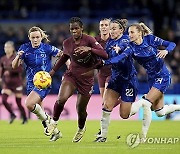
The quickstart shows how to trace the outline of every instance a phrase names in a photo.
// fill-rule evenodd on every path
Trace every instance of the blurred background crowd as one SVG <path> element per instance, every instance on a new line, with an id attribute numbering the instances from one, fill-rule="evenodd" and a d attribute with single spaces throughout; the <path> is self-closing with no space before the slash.
<path id="1" fill-rule="evenodd" d="M 29 28 L 34 25 L 42 27 L 48 33 L 51 45 L 62 48 L 62 43 L 69 35 L 68 21 L 73 16 L 78 16 L 82 18 L 85 28 L 85 33 L 95 36 L 99 34 L 98 27 L 98 23 L 101 18 L 126 18 L 129 20 L 129 24 L 140 21 L 144 22 L 153 30 L 154 34 L 166 40 L 172 41 L 177 44 L 175 50 L 164 59 L 172 73 L 172 85 L 166 93 L 180 94 L 180 0 L 75 0 L 50 0 L 52 1 L 44 0 L 0 0 L 0 57 L 4 56 L 4 43 L 9 40 L 14 41 L 17 51 L 21 44 L 28 42 L 28 38 L 27 33 Z M 136 67 L 138 71 L 139 85 L 139 93 L 144 93 L 147 91 L 146 76 L 145 70 L 136 63 Z M 65 65 L 56 75 L 53 82 L 53 88 L 51 93 L 57 94 L 60 83 L 61 77 L 65 69 Z M 97 79 L 94 88 L 94 93 L 98 93 L 98 90 Z"/>

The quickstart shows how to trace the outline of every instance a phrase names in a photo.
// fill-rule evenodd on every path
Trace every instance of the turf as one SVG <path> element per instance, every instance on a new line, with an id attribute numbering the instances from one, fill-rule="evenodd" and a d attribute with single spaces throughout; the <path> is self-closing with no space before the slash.
<path id="1" fill-rule="evenodd" d="M 108 138 L 108 142 L 104 143 L 94 143 L 93 141 L 95 138 L 94 134 L 98 133 L 99 125 L 99 121 L 88 121 L 86 125 L 87 129 L 84 137 L 80 143 L 73 143 L 71 142 L 77 128 L 77 121 L 60 121 L 58 127 L 63 134 L 63 138 L 55 142 L 49 142 L 49 138 L 43 134 L 43 129 L 41 125 L 40 121 L 30 121 L 25 125 L 21 125 L 19 121 L 16 120 L 13 124 L 9 125 L 7 121 L 0 121 L 0 154 L 57 154 L 55 153 L 62 154 L 83 154 L 81 153 L 90 154 L 98 154 L 100 153 L 107 154 L 105 153 L 112 154 L 118 153 L 119 154 L 129 153 L 146 154 L 150 153 L 167 154 L 165 153 L 180 154 L 180 141 L 174 144 L 169 143 L 169 144 L 165 143 L 161 144 L 149 143 L 140 144 L 140 145 L 134 148 L 130 148 L 126 143 L 126 137 L 131 133 L 138 133 L 141 129 L 141 121 L 131 121 L 127 120 L 121 121 L 111 121 L 109 129 Z M 180 138 L 180 121 L 152 121 L 148 136 L 152 138 L 157 137 L 164 137 Z M 119 137 L 119 139 L 116 138 Z"/>

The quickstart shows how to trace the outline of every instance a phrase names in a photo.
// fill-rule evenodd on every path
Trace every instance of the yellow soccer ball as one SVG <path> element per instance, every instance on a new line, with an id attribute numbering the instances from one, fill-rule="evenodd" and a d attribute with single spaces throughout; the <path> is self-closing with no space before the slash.
<path id="1" fill-rule="evenodd" d="M 52 83 L 52 79 L 49 73 L 45 71 L 40 71 L 38 72 L 34 75 L 33 82 L 36 88 L 37 87 L 39 89 L 45 89 L 49 87 L 50 87 L 51 83 Z"/>

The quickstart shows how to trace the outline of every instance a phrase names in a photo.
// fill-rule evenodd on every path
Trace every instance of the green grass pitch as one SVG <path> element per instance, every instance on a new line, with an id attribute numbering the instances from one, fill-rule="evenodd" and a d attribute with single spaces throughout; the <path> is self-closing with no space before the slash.
<path id="1" fill-rule="evenodd" d="M 13 124 L 9 125 L 7 121 L 0 121 L 0 154 L 57 154 L 55 153 L 62 154 L 101 154 L 123 154 L 127 153 L 140 154 L 140 153 L 145 154 L 153 153 L 162 154 L 180 154 L 180 141 L 173 143 L 160 143 L 162 144 L 148 143 L 141 144 L 134 148 L 130 148 L 126 143 L 126 137 L 131 133 L 136 133 L 140 132 L 141 128 L 141 121 L 133 121 L 125 120 L 115 121 L 111 121 L 109 129 L 108 137 L 108 141 L 105 143 L 94 143 L 93 141 L 95 138 L 94 134 L 96 134 L 99 128 L 99 121 L 87 121 L 86 125 L 87 129 L 85 135 L 80 143 L 72 143 L 72 139 L 77 129 L 77 121 L 71 121 L 65 120 L 59 122 L 58 127 L 61 131 L 64 137 L 55 142 L 50 142 L 48 137 L 43 134 L 43 129 L 40 121 L 30 121 L 25 125 L 21 125 L 20 121 L 16 120 Z M 180 121 L 152 121 L 148 135 L 148 137 L 154 138 L 156 137 L 171 138 L 180 138 Z M 120 136 L 119 140 L 116 136 Z"/>

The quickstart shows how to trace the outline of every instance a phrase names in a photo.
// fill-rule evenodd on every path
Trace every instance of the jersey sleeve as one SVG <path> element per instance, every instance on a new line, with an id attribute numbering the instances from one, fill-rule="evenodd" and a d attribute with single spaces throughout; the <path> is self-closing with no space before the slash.
<path id="1" fill-rule="evenodd" d="M 50 56 L 56 56 L 57 54 L 60 50 L 54 46 L 49 45 L 50 51 Z"/>
<path id="2" fill-rule="evenodd" d="M 68 51 L 69 47 L 68 49 L 68 43 L 65 39 L 65 41 L 63 41 L 63 54 L 70 56 L 69 49 Z"/>
<path id="3" fill-rule="evenodd" d="M 104 59 L 107 59 L 108 57 L 108 56 L 106 52 L 101 45 L 97 42 L 95 38 L 91 37 L 88 38 L 91 46 L 90 45 L 91 49 L 91 52 L 95 54 Z"/>
<path id="4" fill-rule="evenodd" d="M 120 43 L 117 45 L 120 47 L 121 51 L 125 50 L 128 45 L 129 41 L 128 39 L 122 39 Z"/>
<path id="5" fill-rule="evenodd" d="M 173 49 L 174 51 L 174 49 L 176 46 L 177 45 L 173 42 L 167 41 L 160 38 L 156 36 L 152 35 L 148 35 L 149 39 L 151 44 L 155 46 L 163 46 L 167 48 L 164 50 L 168 50 L 166 51 L 171 52 Z"/>
<path id="6" fill-rule="evenodd" d="M 129 56 L 133 54 L 133 51 L 132 50 L 129 46 L 123 51 L 124 52 L 119 55 L 111 58 L 107 60 L 105 60 L 105 65 L 117 64 L 118 63 L 122 61 L 128 57 Z"/>

